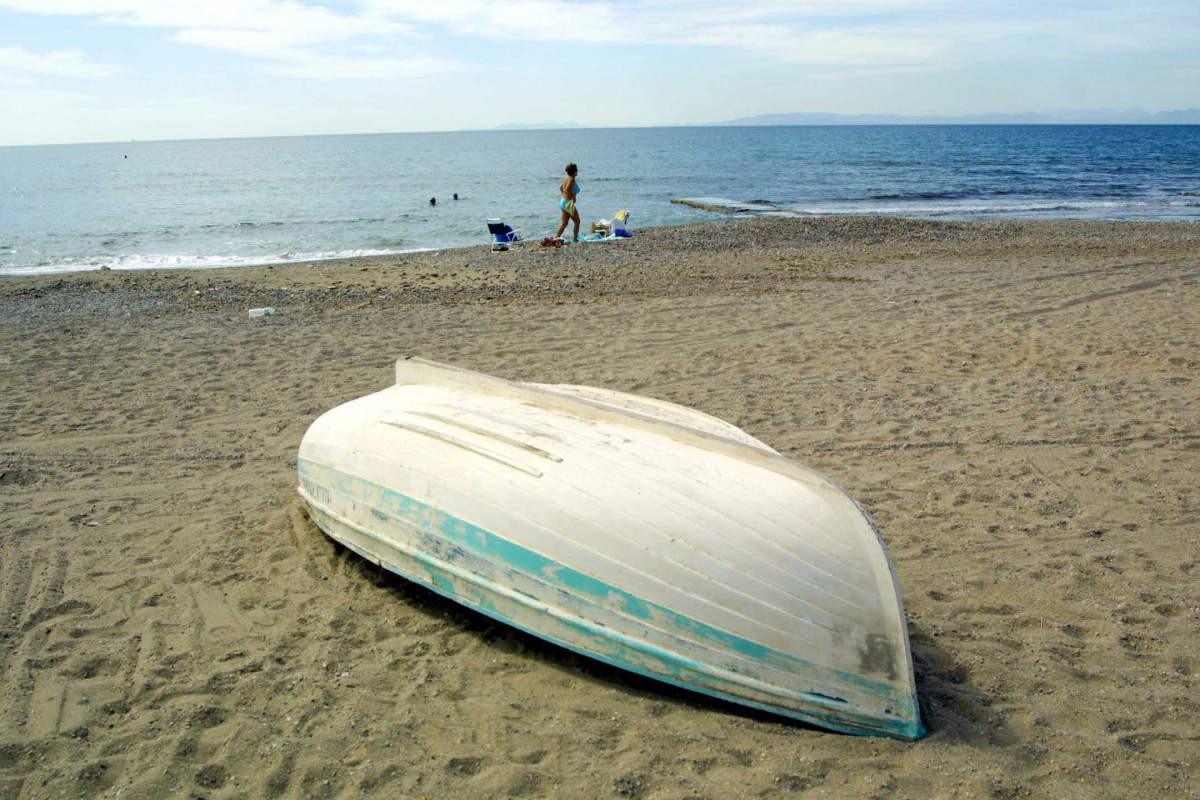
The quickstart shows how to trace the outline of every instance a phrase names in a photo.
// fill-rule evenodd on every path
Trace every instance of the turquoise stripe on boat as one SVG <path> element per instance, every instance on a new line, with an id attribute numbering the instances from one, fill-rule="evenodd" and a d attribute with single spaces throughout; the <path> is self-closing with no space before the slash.
<path id="1" fill-rule="evenodd" d="M 324 515 L 318 510 L 316 518 L 320 527 L 332 538 L 343 543 L 357 554 L 407 580 L 423 585 L 446 598 L 538 638 L 611 666 L 707 696 L 780 715 L 848 734 L 882 736 L 911 740 L 922 738 L 926 732 L 921 724 L 864 714 L 853 707 L 833 709 L 821 696 L 810 695 L 810 710 L 800 710 L 756 701 L 734 691 L 721 691 L 705 684 L 718 683 L 744 689 L 741 683 L 722 680 L 713 674 L 710 667 L 671 654 L 664 660 L 656 662 L 657 670 L 639 668 L 633 659 L 647 649 L 642 645 L 632 648 L 622 648 L 609 631 L 601 634 L 591 630 L 585 621 L 558 620 L 588 635 L 592 647 L 584 647 L 541 630 L 535 630 L 517 622 L 494 607 L 486 593 L 490 582 L 469 582 L 466 588 L 470 595 L 456 591 L 447 575 L 441 574 L 431 558 L 416 558 L 428 571 L 429 581 L 409 573 L 344 540 L 319 520 Z M 378 541 L 383 540 L 346 519 L 340 523 L 348 525 L 355 531 Z M 605 647 L 613 648 L 613 655 L 605 655 Z"/>
<path id="2" fill-rule="evenodd" d="M 781 713 L 847 732 L 866 732 L 915 740 L 925 733 L 918 719 L 913 696 L 894 692 L 890 685 L 812 663 L 715 628 L 634 595 L 557 562 L 481 528 L 393 490 L 301 458 L 297 469 L 303 477 L 414 527 L 440 537 L 479 558 L 519 570 L 532 577 L 541 579 L 549 588 L 598 601 L 638 620 L 691 635 L 700 643 L 724 649 L 786 671 L 827 676 L 825 680 L 843 682 L 885 700 L 899 718 L 866 716 L 847 706 L 844 711 L 869 721 L 861 727 L 842 725 L 817 710 L 827 706 L 832 714 L 845 714 L 832 698 L 805 692 L 817 708 L 807 714 L 752 701 L 735 693 L 704 688 L 697 680 L 720 681 L 705 664 L 692 663 L 677 653 L 658 653 L 652 658 L 661 671 L 641 669 L 631 665 L 641 660 L 615 654 L 611 658 L 553 638 L 556 643 L 619 667 L 685 688 L 776 713 Z M 465 598 L 454 589 L 453 582 L 428 559 L 421 559 L 428 571 L 428 580 L 409 575 L 388 564 L 382 565 L 408 579 L 422 583 L 453 600 L 475 607 L 492 617 L 545 639 L 544 634 L 518 624 L 492 607 L 486 597 Z M 372 538 L 380 538 L 356 525 L 355 529 Z M 606 645 L 614 645 L 612 634 L 608 631 Z M 635 645 L 642 650 L 652 649 L 640 642 Z M 588 636 L 595 639 L 598 633 L 588 630 Z M 558 621 L 580 627 L 560 617 Z"/>

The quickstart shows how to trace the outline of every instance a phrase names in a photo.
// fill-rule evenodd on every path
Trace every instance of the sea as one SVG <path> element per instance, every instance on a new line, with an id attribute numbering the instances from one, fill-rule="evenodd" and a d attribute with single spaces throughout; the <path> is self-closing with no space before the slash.
<path id="1" fill-rule="evenodd" d="M 560 218 L 557 186 L 568 160 L 579 164 L 579 208 L 584 224 L 628 209 L 632 229 L 715 221 L 753 214 L 794 216 L 879 215 L 945 220 L 1055 219 L 1200 221 L 1200 126 L 1059 126 L 795 126 L 537 130 L 383 134 L 0 147 L 0 275 L 113 270 L 245 266 L 470 246 L 487 243 L 486 219 L 499 218 L 533 239 L 554 233 Z M 683 198 L 730 209 L 718 213 L 674 202 Z"/>

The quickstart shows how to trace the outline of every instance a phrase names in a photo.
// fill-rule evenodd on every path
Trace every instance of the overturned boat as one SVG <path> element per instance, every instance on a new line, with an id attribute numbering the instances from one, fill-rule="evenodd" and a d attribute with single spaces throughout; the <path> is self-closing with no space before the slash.
<path id="1" fill-rule="evenodd" d="M 683 406 L 591 387 L 517 383 L 415 358 L 398 361 L 395 386 L 334 408 L 314 422 L 302 440 L 298 456 L 299 491 L 320 529 L 365 558 L 486 615 L 592 658 L 685 688 L 835 730 L 913 740 L 923 736 L 904 612 L 893 565 L 874 524 L 857 502 L 831 480 L 775 451 L 726 422 Z"/>

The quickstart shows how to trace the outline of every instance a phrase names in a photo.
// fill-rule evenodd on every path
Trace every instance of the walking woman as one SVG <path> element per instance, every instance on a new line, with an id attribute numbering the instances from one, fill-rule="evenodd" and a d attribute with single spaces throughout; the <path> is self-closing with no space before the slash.
<path id="1" fill-rule="evenodd" d="M 555 238 L 561 237 L 569 221 L 573 221 L 574 227 L 573 242 L 578 242 L 579 238 L 580 219 L 575 202 L 576 197 L 580 190 L 576 178 L 578 171 L 577 165 L 573 162 L 567 164 L 565 169 L 566 175 L 560 183 L 560 209 L 562 213 L 562 220 Z"/>

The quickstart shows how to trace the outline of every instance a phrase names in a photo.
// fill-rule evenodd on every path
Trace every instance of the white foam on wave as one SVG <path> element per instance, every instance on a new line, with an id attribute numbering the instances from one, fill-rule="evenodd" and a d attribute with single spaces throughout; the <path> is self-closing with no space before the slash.
<path id="1" fill-rule="evenodd" d="M 685 197 L 673 200 L 673 202 L 684 205 L 701 208 L 716 208 L 723 209 L 731 213 L 778 212 L 782 210 L 772 204 L 747 202 L 718 197 Z"/>
<path id="2" fill-rule="evenodd" d="M 1191 218 L 1187 213 L 1164 213 L 1165 209 L 1186 209 L 1191 203 L 1166 200 L 1157 201 L 1125 199 L 1106 200 L 1030 199 L 1018 202 L 966 200 L 956 202 L 904 201 L 887 203 L 879 201 L 837 201 L 811 205 L 800 204 L 780 206 L 763 203 L 747 203 L 725 198 L 705 197 L 701 198 L 682 198 L 673 202 L 729 213 L 742 213 L 762 217 L 855 216 L 883 215 L 916 218 L 943 217 L 965 219 L 1007 217 L 1102 219 L 1138 218 L 1148 214 L 1165 218 Z"/>
<path id="3" fill-rule="evenodd" d="M 888 215 L 936 216 L 956 215 L 969 216 L 982 216 L 1031 213 L 1061 213 L 1074 212 L 1083 213 L 1126 209 L 1132 212 L 1150 207 L 1150 203 L 1142 201 L 1031 201 L 1024 203 L 904 203 L 885 205 L 880 203 L 808 206 L 795 208 L 795 212 L 814 215 L 840 215 L 853 216 L 877 214 Z"/>
<path id="4" fill-rule="evenodd" d="M 431 248 L 408 248 L 404 249 L 355 249 L 335 251 L 234 256 L 183 254 L 132 255 L 65 258 L 51 263 L 32 265 L 0 264 L 0 275 L 33 275 L 96 271 L 106 268 L 113 270 L 189 269 L 212 269 L 257 266 L 364 257 L 383 256 L 425 251 Z"/>

